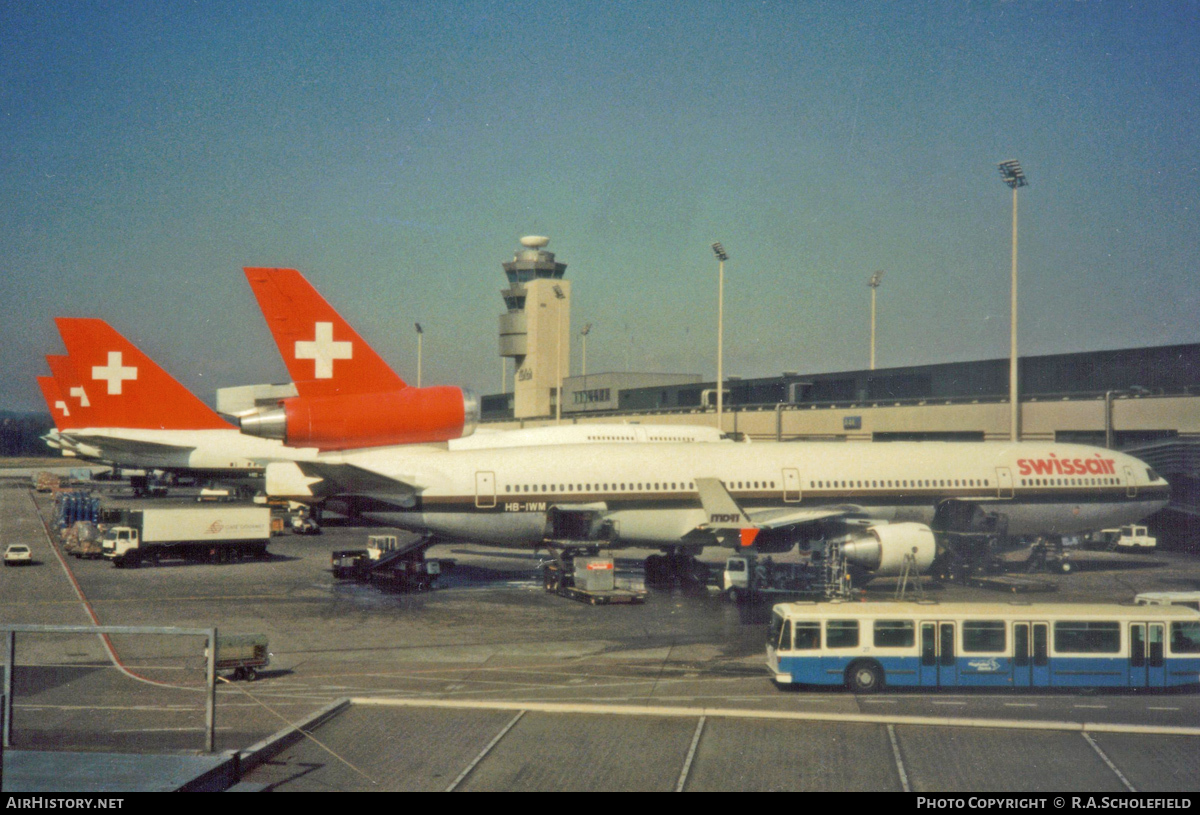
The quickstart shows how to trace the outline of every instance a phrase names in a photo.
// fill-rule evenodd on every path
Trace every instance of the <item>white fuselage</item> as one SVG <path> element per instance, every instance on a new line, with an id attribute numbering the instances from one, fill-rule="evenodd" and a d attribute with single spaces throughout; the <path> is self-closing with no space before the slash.
<path id="1" fill-rule="evenodd" d="M 1134 522 L 1164 506 L 1170 487 L 1141 461 L 1117 452 L 1068 444 L 984 442 L 855 443 L 763 443 L 747 444 L 588 444 L 452 451 L 429 448 L 390 448 L 320 457 L 322 463 L 347 464 L 393 481 L 400 487 L 392 496 L 375 486 L 362 492 L 361 514 L 407 529 L 506 546 L 538 546 L 543 540 L 548 508 L 600 509 L 615 525 L 622 545 L 669 546 L 709 522 L 695 487 L 695 478 L 718 478 L 746 513 L 847 507 L 845 518 L 887 523 L 913 522 L 931 525 L 945 501 L 976 506 L 1003 517 L 1005 535 L 1066 535 Z M 268 470 L 268 492 L 302 494 L 295 481 L 273 485 Z M 309 478 L 311 495 L 337 494 L 340 489 Z"/>

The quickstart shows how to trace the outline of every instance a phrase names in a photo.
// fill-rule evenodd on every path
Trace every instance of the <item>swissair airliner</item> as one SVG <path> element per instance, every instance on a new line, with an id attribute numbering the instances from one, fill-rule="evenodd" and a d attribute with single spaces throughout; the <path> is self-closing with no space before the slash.
<path id="1" fill-rule="evenodd" d="M 1134 522 L 1166 505 L 1169 484 L 1143 462 L 1118 452 L 1071 444 L 1023 442 L 887 442 L 854 444 L 761 442 L 757 443 L 625 445 L 603 443 L 454 451 L 425 448 L 391 448 L 320 456 L 314 460 L 270 464 L 266 470 L 267 493 L 305 499 L 342 497 L 352 510 L 368 518 L 429 535 L 501 545 L 542 548 L 556 539 L 565 547 L 645 547 L 688 556 L 711 544 L 758 553 L 776 553 L 838 541 L 850 562 L 877 574 L 896 574 L 908 552 L 924 571 L 939 552 L 988 537 L 1069 535 Z"/>

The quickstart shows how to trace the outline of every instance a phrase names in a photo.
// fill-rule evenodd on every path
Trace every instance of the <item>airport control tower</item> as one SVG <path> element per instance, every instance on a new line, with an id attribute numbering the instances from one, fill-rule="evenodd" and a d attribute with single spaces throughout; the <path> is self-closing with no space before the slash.
<path id="1" fill-rule="evenodd" d="M 508 312 L 500 316 L 499 352 L 502 357 L 512 357 L 515 363 L 514 418 L 544 417 L 554 415 L 559 379 L 569 376 L 570 354 L 570 283 L 563 278 L 567 264 L 555 261 L 554 254 L 545 250 L 550 238 L 539 236 L 527 236 L 520 240 L 522 248 L 516 252 L 512 261 L 502 264 L 510 286 L 501 292 Z"/>

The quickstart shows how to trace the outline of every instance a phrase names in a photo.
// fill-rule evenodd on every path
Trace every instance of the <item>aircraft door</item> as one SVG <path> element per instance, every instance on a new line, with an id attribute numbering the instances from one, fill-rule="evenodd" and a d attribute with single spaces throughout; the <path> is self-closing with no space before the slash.
<path id="1" fill-rule="evenodd" d="M 801 485 L 800 476 L 798 470 L 794 468 L 786 468 L 782 471 L 783 479 L 783 497 L 785 502 L 790 503 L 796 503 L 801 501 Z"/>
<path id="2" fill-rule="evenodd" d="M 1013 478 L 1010 469 L 1005 467 L 1001 467 L 996 469 L 998 485 L 998 498 L 1013 498 L 1014 494 Z"/>
<path id="3" fill-rule="evenodd" d="M 952 687 L 957 685 L 956 633 L 956 624 L 952 622 L 921 621 L 921 632 L 920 684 L 923 686 Z"/>
<path id="4" fill-rule="evenodd" d="M 1125 466 L 1124 471 L 1127 497 L 1137 497 L 1137 486 L 1132 467 Z"/>
<path id="5" fill-rule="evenodd" d="M 476 489 L 475 504 L 477 508 L 494 508 L 496 504 L 495 475 L 493 472 L 485 472 L 481 471 L 476 473 Z"/>
<path id="6" fill-rule="evenodd" d="M 1129 627 L 1129 668 L 1128 683 L 1130 687 L 1161 688 L 1165 686 L 1164 645 L 1164 623 L 1132 623 Z"/>

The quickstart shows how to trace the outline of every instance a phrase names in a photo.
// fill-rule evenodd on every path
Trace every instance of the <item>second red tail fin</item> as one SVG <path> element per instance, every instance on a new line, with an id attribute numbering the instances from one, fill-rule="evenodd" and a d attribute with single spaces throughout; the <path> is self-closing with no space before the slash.
<path id="1" fill-rule="evenodd" d="M 89 404 L 88 425 L 98 427 L 117 427 L 143 429 L 226 429 L 232 427 L 214 411 L 103 320 L 76 318 L 57 318 L 56 322 L 81 389 Z"/>

